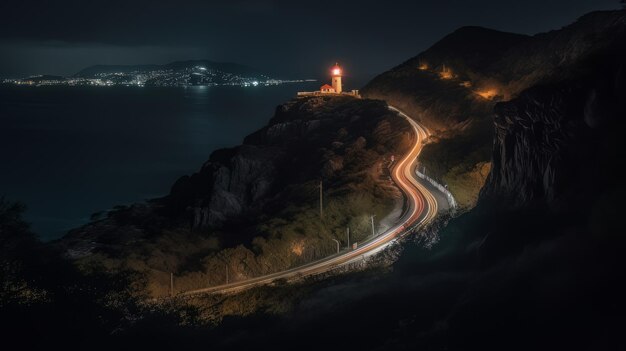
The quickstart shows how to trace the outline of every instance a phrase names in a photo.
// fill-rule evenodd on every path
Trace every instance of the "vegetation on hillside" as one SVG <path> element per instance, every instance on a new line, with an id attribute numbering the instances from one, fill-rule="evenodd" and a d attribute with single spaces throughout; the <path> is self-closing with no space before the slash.
<path id="1" fill-rule="evenodd" d="M 354 99 L 350 97 L 314 97 L 294 100 L 280 107 L 268 126 L 246 138 L 244 146 L 232 150 L 218 151 L 199 173 L 177 182 L 169 197 L 148 203 L 117 208 L 101 219 L 71 233 L 63 242 L 69 253 L 79 257 L 82 265 L 100 261 L 110 269 L 129 269 L 144 274 L 147 280 L 146 291 L 153 296 L 168 296 L 170 292 L 170 273 L 174 274 L 174 293 L 223 284 L 288 269 L 336 253 L 338 239 L 342 250 L 348 245 L 347 228 L 350 227 L 350 243 L 359 243 L 371 237 L 370 216 L 375 216 L 377 222 L 402 204 L 402 195 L 388 176 L 390 155 L 401 156 L 409 147 L 412 136 L 408 124 L 379 101 Z M 218 195 L 231 199 L 239 194 L 234 192 L 224 195 L 224 190 L 218 190 L 219 180 L 215 175 L 230 172 L 230 189 L 251 189 L 243 191 L 241 211 L 214 225 L 195 226 L 197 212 Z M 241 169 L 255 169 L 256 165 L 246 166 L 245 152 L 257 154 L 270 152 L 279 155 L 261 166 L 274 171 L 264 174 L 268 190 L 261 195 L 247 196 L 259 179 L 247 176 Z M 320 218 L 319 201 L 319 180 L 323 182 L 323 214 Z"/>
<path id="2" fill-rule="evenodd" d="M 12 345 L 12 341 L 20 342 L 20 347 L 27 349 L 39 349 L 62 341 L 67 344 L 68 331 L 72 332 L 72 343 L 81 344 L 90 340 L 107 338 L 113 330 L 129 326 L 141 310 L 140 304 L 142 279 L 135 273 L 128 271 L 110 272 L 95 263 L 85 265 L 81 271 L 70 261 L 62 258 L 61 253 L 38 241 L 22 217 L 25 207 L 0 197 L 0 323 L 3 329 L 3 338 L 6 344 Z"/>

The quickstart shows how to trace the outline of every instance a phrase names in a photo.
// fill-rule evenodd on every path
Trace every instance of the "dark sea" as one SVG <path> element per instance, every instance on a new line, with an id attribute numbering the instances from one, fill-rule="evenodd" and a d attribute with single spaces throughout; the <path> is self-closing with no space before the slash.
<path id="1" fill-rule="evenodd" d="M 166 195 L 177 178 L 198 170 L 214 149 L 239 145 L 245 136 L 266 124 L 273 114 L 276 106 L 294 97 L 297 91 L 315 89 L 320 84 L 314 83 L 294 83 L 268 87 L 197 87 L 175 88 L 105 87 L 32 87 L 0 86 L 0 194 L 9 200 L 22 202 L 28 207 L 24 217 L 31 223 L 31 227 L 44 241 L 62 237 L 68 230 L 87 223 L 93 213 L 109 209 L 116 205 L 128 204 Z"/>

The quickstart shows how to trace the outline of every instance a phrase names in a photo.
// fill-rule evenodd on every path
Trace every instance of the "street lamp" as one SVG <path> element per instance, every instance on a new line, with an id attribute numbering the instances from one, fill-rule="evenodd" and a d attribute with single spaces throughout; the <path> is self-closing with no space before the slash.
<path id="1" fill-rule="evenodd" d="M 372 215 L 371 218 L 371 220 L 372 234 L 374 238 L 376 235 L 375 233 L 374 220 L 375 215 Z"/>
<path id="2" fill-rule="evenodd" d="M 340 242 L 336 239 L 333 238 L 332 240 L 336 242 L 337 248 L 337 253 L 341 252 L 340 251 Z"/>

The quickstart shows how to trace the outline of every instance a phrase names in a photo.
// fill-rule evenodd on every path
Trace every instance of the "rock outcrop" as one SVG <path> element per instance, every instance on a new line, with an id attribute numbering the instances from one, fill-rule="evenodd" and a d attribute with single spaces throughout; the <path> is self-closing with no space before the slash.
<path id="1" fill-rule="evenodd" d="M 274 116 L 267 126 L 245 138 L 243 145 L 231 149 L 217 150 L 196 174 L 180 178 L 172 187 L 170 195 L 165 198 L 165 202 L 172 212 L 178 215 L 189 216 L 193 228 L 198 229 L 221 226 L 228 221 L 259 213 L 289 185 L 321 179 L 331 180 L 354 161 L 346 160 L 344 156 L 373 149 L 385 152 L 390 152 L 399 140 L 391 140 L 397 133 L 392 126 L 398 123 L 384 119 L 376 120 L 379 116 L 391 115 L 383 102 L 371 100 L 360 100 L 347 97 L 314 97 L 294 100 L 278 107 Z"/>
<path id="2" fill-rule="evenodd" d="M 624 164 L 623 151 L 626 145 L 618 131 L 623 130 L 626 125 L 626 56 L 623 48 L 617 47 L 579 65 L 582 75 L 575 79 L 569 77 L 561 82 L 531 88 L 512 101 L 500 103 L 495 108 L 495 136 L 491 171 L 481 195 L 484 198 L 494 198 L 510 202 L 516 206 L 529 204 L 538 201 L 558 207 L 570 207 L 574 204 L 581 204 L 605 190 L 618 185 L 619 175 Z"/>
<path id="3" fill-rule="evenodd" d="M 213 226 L 223 223 L 226 219 L 241 215 L 245 210 L 255 206 L 262 206 L 262 201 L 270 192 L 275 178 L 276 166 L 281 160 L 282 151 L 275 147 L 260 147 L 249 145 L 244 145 L 227 152 L 229 157 L 222 158 L 223 154 L 219 152 L 213 155 L 209 161 L 205 163 L 200 171 L 190 177 L 186 176 L 179 179 L 172 188 L 168 202 L 174 206 L 192 206 L 192 228 L 198 228 Z"/>

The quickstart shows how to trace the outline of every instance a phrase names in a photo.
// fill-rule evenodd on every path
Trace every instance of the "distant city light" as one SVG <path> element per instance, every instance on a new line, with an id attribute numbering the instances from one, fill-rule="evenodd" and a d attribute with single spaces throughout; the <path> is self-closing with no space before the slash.
<path id="1" fill-rule="evenodd" d="M 137 70 L 128 72 L 121 72 L 117 71 L 96 73 L 93 77 L 59 77 L 31 76 L 26 78 L 10 79 L 0 79 L 0 84 L 10 84 L 36 86 L 51 85 L 57 85 L 78 86 L 82 85 L 97 86 L 113 86 L 117 85 L 145 87 L 156 86 L 179 86 L 183 87 L 194 86 L 242 86 L 246 87 L 269 86 L 291 83 L 298 83 L 312 80 L 294 79 L 290 80 L 274 79 L 264 75 L 249 77 L 245 75 L 197 66 L 175 70 L 171 69 L 156 69 L 148 71 Z"/>

